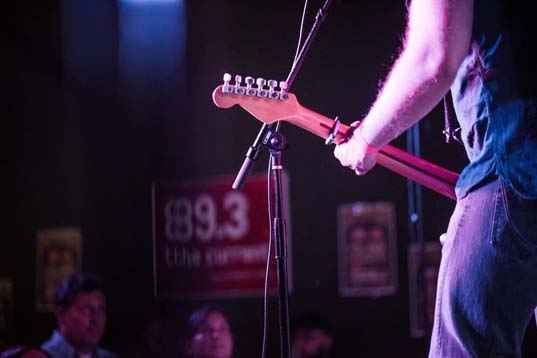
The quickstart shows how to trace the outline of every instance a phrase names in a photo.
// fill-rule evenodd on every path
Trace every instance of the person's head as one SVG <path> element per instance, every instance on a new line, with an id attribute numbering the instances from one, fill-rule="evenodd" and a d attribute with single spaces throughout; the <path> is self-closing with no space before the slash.
<path id="1" fill-rule="evenodd" d="M 230 358 L 233 353 L 233 337 L 228 319 L 225 314 L 221 310 L 211 306 L 206 306 L 192 312 L 187 321 L 187 340 L 185 346 L 185 353 L 187 357 L 194 358 Z"/>
<path id="2" fill-rule="evenodd" d="M 93 275 L 85 274 L 76 274 L 66 278 L 60 282 L 56 289 L 55 296 L 55 311 L 58 324 L 59 333 L 80 353 L 86 353 L 91 352 L 95 349 L 104 333 L 107 318 L 106 313 L 106 299 L 103 291 L 101 279 Z"/>
<path id="3" fill-rule="evenodd" d="M 330 357 L 334 343 L 333 332 L 330 324 L 326 318 L 318 313 L 309 312 L 299 315 L 292 323 L 292 358 L 325 358 Z"/>

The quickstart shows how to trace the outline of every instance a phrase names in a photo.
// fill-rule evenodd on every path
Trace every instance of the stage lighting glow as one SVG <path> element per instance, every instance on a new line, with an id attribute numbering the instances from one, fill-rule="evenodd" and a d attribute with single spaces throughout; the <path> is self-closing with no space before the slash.
<path id="1" fill-rule="evenodd" d="M 181 0 L 119 0 L 120 3 L 139 4 L 143 5 L 148 4 L 146 5 L 157 4 L 165 4 L 176 3 L 180 3 L 183 1 Z"/>

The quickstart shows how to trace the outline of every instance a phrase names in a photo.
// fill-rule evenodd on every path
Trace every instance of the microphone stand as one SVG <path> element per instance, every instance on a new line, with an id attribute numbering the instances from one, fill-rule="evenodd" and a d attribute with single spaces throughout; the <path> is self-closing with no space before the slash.
<path id="1" fill-rule="evenodd" d="M 279 314 L 280 332 L 280 344 L 281 358 L 290 358 L 290 340 L 287 273 L 287 261 L 285 221 L 283 217 L 281 174 L 283 169 L 282 162 L 282 153 L 286 145 L 286 139 L 279 131 L 282 123 L 278 122 L 271 125 L 263 124 L 255 140 L 246 153 L 246 157 L 232 186 L 236 190 L 241 190 L 259 155 L 262 145 L 269 147 L 271 168 L 271 177 L 274 183 L 274 191 L 271 191 L 271 209 L 274 213 L 271 229 L 271 236 L 275 241 L 276 260 L 277 264 Z M 305 41 L 293 63 L 291 70 L 286 81 L 288 90 L 291 86 L 304 60 L 306 53 L 311 46 L 314 37 L 320 29 L 320 25 L 326 18 L 332 0 L 326 0 L 322 8 L 318 10 L 314 23 Z"/>

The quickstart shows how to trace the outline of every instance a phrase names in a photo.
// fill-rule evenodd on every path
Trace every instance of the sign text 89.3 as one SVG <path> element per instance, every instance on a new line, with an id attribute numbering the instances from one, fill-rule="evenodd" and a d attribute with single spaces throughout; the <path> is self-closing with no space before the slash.
<path id="1" fill-rule="evenodd" d="M 168 241 L 183 242 L 194 240 L 201 242 L 208 242 L 215 240 L 230 239 L 236 241 L 246 236 L 250 228 L 248 197 L 240 192 L 230 191 L 224 194 L 220 203 L 211 195 L 203 193 L 194 198 L 182 197 L 171 198 L 164 204 L 165 234 Z"/>

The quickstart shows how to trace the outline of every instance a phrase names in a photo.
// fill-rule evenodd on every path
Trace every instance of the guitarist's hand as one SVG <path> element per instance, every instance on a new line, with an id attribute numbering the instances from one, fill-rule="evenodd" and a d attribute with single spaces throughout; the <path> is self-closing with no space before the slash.
<path id="1" fill-rule="evenodd" d="M 360 122 L 354 122 L 351 126 L 354 130 L 351 136 L 346 141 L 336 145 L 334 152 L 335 157 L 340 161 L 341 165 L 354 170 L 357 175 L 363 175 L 373 168 L 377 161 L 377 155 L 378 149 L 371 146 L 363 139 L 358 126 Z"/>

